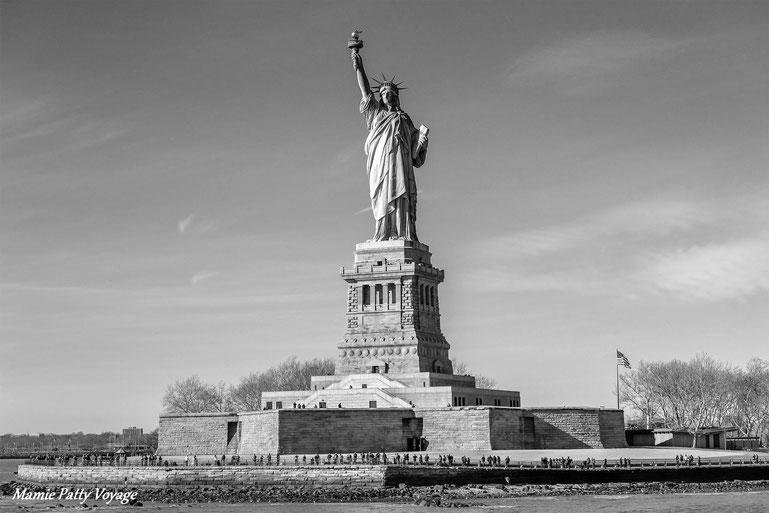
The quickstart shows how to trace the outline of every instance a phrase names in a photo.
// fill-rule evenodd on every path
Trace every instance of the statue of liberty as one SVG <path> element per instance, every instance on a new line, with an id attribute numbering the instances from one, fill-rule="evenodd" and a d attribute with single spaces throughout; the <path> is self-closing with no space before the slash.
<path id="1" fill-rule="evenodd" d="M 352 50 L 352 61 L 362 96 L 360 111 L 365 117 L 369 132 L 365 145 L 371 204 L 375 222 L 375 231 L 372 241 L 403 240 L 418 242 L 415 225 L 416 217 L 417 190 L 413 169 L 419 167 L 425 162 L 428 143 L 426 126 L 416 129 L 410 118 L 400 107 L 399 94 L 399 83 L 384 77 L 382 82 L 376 79 L 379 99 L 374 97 L 359 51 L 363 44 L 356 31 L 348 45 Z"/>

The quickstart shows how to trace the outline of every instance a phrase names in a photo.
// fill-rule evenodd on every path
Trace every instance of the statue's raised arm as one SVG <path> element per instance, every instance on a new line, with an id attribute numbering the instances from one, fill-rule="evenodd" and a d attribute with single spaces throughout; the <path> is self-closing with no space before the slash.
<path id="1" fill-rule="evenodd" d="M 359 52 L 363 45 L 363 41 L 359 39 L 359 35 L 363 32 L 357 30 L 352 33 L 352 39 L 348 42 L 348 46 L 351 50 L 351 56 L 353 67 L 356 72 L 358 82 L 362 96 L 365 99 L 371 92 L 370 85 L 363 66 L 362 58 Z"/>
<path id="2" fill-rule="evenodd" d="M 355 31 L 347 45 L 352 51 L 351 58 L 362 96 L 360 111 L 365 117 L 369 133 L 365 145 L 371 204 L 375 220 L 375 231 L 372 241 L 403 240 L 418 242 L 415 225 L 416 215 L 417 191 L 413 169 L 419 167 L 426 161 L 428 129 L 423 126 L 417 129 L 408 115 L 401 109 L 399 95 L 401 88 L 394 78 L 388 79 L 382 74 L 383 82 L 375 79 L 379 98 L 374 97 L 359 51 L 363 44 L 359 37 L 361 31 Z"/>

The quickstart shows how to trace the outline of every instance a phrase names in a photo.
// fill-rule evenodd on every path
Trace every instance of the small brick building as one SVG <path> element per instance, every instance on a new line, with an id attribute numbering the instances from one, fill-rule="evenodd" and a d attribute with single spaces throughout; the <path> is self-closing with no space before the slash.
<path id="1" fill-rule="evenodd" d="M 661 428 L 651 429 L 631 429 L 626 431 L 626 438 L 629 446 L 653 446 L 725 449 L 727 448 L 727 441 L 726 434 L 729 428 L 719 427 L 699 429 L 696 434 L 690 430 Z M 696 435 L 696 444 L 694 442 Z"/>

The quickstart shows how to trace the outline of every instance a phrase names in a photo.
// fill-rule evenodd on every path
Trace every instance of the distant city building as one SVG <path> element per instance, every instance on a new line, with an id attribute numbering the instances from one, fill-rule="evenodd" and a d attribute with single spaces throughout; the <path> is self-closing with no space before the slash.
<path id="1" fill-rule="evenodd" d="M 123 428 L 122 433 L 123 438 L 127 440 L 134 439 L 139 438 L 137 437 L 143 436 L 143 428 L 139 428 L 135 427 Z"/>

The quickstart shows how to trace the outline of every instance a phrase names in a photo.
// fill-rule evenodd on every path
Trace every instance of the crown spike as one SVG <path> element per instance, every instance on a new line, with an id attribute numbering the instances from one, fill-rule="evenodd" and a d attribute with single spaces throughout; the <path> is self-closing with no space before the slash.
<path id="1" fill-rule="evenodd" d="M 383 88 L 390 88 L 395 89 L 396 93 L 401 90 L 408 89 L 404 87 L 400 87 L 403 82 L 395 82 L 396 76 L 397 75 L 393 75 L 392 79 L 388 79 L 382 72 L 382 80 L 379 79 L 372 76 L 368 77 L 375 83 L 372 89 L 378 89 L 380 93 Z"/>

